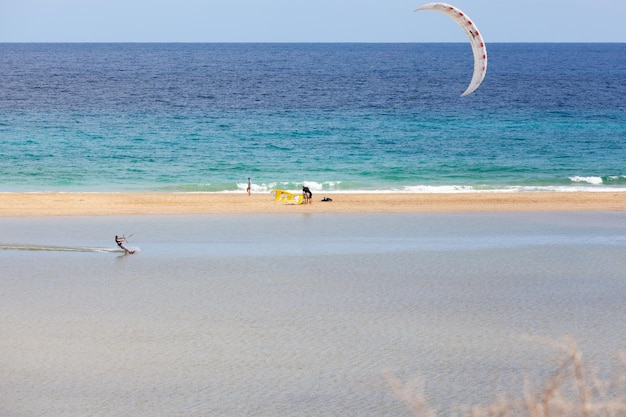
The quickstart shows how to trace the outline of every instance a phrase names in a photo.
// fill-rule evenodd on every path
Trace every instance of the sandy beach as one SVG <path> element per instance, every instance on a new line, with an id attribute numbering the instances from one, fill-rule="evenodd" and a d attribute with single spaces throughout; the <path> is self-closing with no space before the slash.
<path id="1" fill-rule="evenodd" d="M 295 205 L 274 201 L 269 193 L 248 195 L 242 194 L 158 193 L 0 193 L 0 216 L 6 217 L 21 216 L 74 216 L 184 214 L 267 214 L 290 213 L 410 213 L 433 212 L 496 212 L 561 211 L 603 211 L 626 210 L 626 192 L 578 192 L 558 193 L 538 192 L 534 193 L 464 193 L 442 194 L 329 194 L 324 196 L 332 198 L 333 202 L 322 202 L 323 195 L 315 195 L 312 205 Z"/>

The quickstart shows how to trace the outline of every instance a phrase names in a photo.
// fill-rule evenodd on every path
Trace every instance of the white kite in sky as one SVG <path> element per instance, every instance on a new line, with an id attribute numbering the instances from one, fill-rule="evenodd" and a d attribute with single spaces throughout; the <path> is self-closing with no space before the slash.
<path id="1" fill-rule="evenodd" d="M 471 81 L 467 89 L 461 96 L 465 96 L 470 94 L 477 89 L 485 77 L 487 66 L 487 53 L 484 41 L 476 26 L 465 13 L 453 6 L 445 3 L 436 2 L 425 4 L 414 11 L 427 10 L 433 10 L 444 14 L 455 20 L 463 29 L 466 33 L 470 41 L 472 47 L 474 58 L 474 69 Z"/>

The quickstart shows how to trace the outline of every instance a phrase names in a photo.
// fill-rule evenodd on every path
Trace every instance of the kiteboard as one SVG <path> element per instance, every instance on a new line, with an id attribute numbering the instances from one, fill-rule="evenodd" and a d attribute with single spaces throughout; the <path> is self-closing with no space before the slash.
<path id="1" fill-rule="evenodd" d="M 121 248 L 117 248 L 116 247 L 115 252 L 120 253 L 128 254 L 130 255 L 135 254 L 141 251 L 142 250 L 138 247 L 134 246 L 128 246 L 125 250 Z"/>

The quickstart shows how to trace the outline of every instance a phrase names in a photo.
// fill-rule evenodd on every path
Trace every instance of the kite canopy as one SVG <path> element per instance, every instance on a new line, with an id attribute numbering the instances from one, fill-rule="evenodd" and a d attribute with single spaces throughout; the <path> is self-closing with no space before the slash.
<path id="1" fill-rule="evenodd" d="M 476 26 L 465 13 L 455 7 L 445 3 L 436 2 L 425 4 L 414 11 L 427 10 L 433 10 L 445 14 L 457 22 L 464 30 L 468 37 L 472 47 L 474 58 L 474 72 L 470 83 L 467 89 L 461 96 L 465 96 L 470 94 L 477 89 L 485 77 L 487 66 L 487 54 L 484 41 Z"/>

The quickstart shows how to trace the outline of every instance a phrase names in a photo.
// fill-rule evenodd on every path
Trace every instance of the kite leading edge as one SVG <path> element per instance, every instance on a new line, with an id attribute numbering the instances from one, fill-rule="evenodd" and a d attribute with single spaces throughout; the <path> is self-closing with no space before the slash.
<path id="1" fill-rule="evenodd" d="M 473 22 L 467 15 L 457 8 L 451 5 L 444 3 L 437 2 L 425 4 L 414 11 L 427 10 L 433 10 L 445 14 L 457 22 L 464 30 L 468 37 L 472 47 L 474 59 L 474 69 L 471 81 L 467 89 L 461 96 L 465 96 L 470 94 L 478 88 L 485 77 L 487 66 L 487 53 L 484 41 L 476 26 Z"/>

